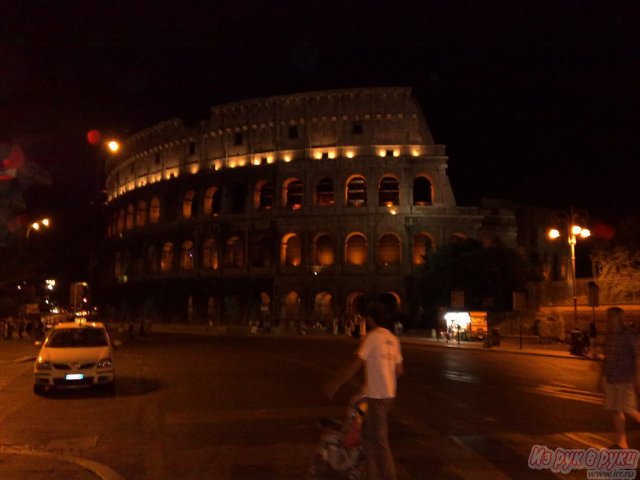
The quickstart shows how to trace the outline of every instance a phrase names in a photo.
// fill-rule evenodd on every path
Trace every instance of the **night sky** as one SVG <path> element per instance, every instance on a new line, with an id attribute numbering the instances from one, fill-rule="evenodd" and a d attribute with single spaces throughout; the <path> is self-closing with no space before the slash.
<path id="1" fill-rule="evenodd" d="M 43 193 L 33 195 L 32 209 L 53 211 L 64 218 L 65 234 L 82 238 L 86 211 L 76 205 L 87 203 L 94 185 L 94 169 L 99 153 L 85 142 L 85 133 L 93 128 L 122 137 L 175 116 L 188 122 L 207 119 L 211 105 L 242 99 L 312 90 L 366 86 L 410 86 L 418 98 L 437 143 L 448 145 L 449 173 L 459 205 L 477 205 L 481 197 L 507 198 L 553 208 L 582 207 L 597 219 L 613 221 L 637 211 L 640 96 L 640 9 L 638 2 L 554 1 L 441 1 L 245 2 L 224 0 L 201 2 L 29 2 L 6 2 L 0 15 L 3 27 L 0 46 L 0 142 L 20 142 L 30 159 L 52 173 L 54 184 Z M 73 205 L 76 213 L 64 215 Z"/>

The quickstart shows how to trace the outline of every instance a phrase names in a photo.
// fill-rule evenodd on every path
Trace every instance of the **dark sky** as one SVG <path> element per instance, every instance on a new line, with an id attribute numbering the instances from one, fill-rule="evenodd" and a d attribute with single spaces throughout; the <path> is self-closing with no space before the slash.
<path id="1" fill-rule="evenodd" d="M 86 197 L 93 187 L 93 166 L 97 153 L 87 146 L 84 135 L 91 128 L 125 136 L 173 116 L 188 121 L 206 119 L 211 105 L 247 98 L 319 89 L 388 85 L 410 86 L 421 103 L 437 143 L 448 145 L 450 176 L 459 204 L 477 204 L 480 197 L 504 197 L 555 208 L 579 206 L 606 220 L 637 211 L 640 96 L 640 8 L 637 0 L 624 2 L 577 0 L 538 1 L 349 1 L 249 2 L 222 0 L 199 2 L 129 2 L 5 2 L 0 17 L 0 141 L 16 139 L 28 150 L 29 158 L 50 171 L 55 179 L 46 207 L 62 210 Z M 72 218 L 78 234 L 82 234 L 82 216 Z"/>

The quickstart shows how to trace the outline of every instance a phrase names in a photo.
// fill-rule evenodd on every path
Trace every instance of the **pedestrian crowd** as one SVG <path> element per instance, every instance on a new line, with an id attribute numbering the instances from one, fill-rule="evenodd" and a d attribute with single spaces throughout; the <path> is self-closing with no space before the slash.
<path id="1" fill-rule="evenodd" d="M 21 339 L 25 339 L 33 341 L 42 340 L 45 330 L 45 326 L 39 318 L 33 318 L 21 316 L 16 317 L 8 316 L 0 319 L 0 338 L 4 340 Z"/>

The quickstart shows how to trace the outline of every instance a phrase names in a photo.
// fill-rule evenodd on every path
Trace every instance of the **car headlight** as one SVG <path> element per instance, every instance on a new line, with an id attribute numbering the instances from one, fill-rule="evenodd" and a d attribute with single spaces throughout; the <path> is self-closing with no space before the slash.
<path id="1" fill-rule="evenodd" d="M 101 360 L 97 363 L 97 368 L 108 368 L 112 367 L 112 362 L 110 358 L 106 358 Z"/>
<path id="2" fill-rule="evenodd" d="M 51 370 L 52 368 L 52 363 L 49 361 L 43 361 L 39 360 L 36 364 L 36 370 Z"/>

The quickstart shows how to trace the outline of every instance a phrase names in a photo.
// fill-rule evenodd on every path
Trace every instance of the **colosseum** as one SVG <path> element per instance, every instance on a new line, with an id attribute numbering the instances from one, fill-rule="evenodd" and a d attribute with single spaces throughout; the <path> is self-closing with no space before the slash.
<path id="1" fill-rule="evenodd" d="M 474 237 L 491 223 L 478 207 L 458 207 L 447 174 L 446 146 L 435 143 L 417 100 L 407 87 L 390 88 L 364 88 L 311 92 L 248 100 L 212 107 L 210 119 L 189 126 L 177 119 L 163 122 L 127 138 L 119 155 L 108 160 L 106 170 L 108 230 L 107 309 L 109 314 L 132 318 L 143 316 L 155 321 L 237 326 L 261 319 L 282 326 L 323 323 L 359 314 L 370 301 L 383 301 L 413 320 L 419 315 L 418 284 L 428 251 L 456 237 Z"/>

